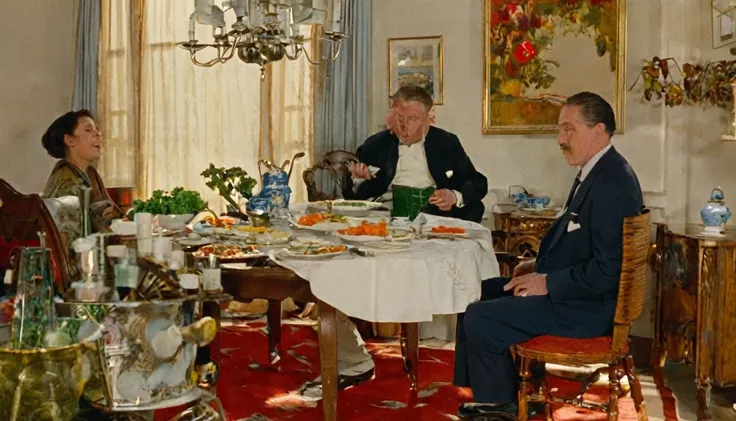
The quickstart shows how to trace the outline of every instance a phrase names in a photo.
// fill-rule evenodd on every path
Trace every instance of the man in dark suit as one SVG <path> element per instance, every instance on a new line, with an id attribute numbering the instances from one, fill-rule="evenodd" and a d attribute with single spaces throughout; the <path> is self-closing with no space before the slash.
<path id="1" fill-rule="evenodd" d="M 509 347 L 537 336 L 548 335 L 576 338 L 588 338 L 611 334 L 622 262 L 622 227 L 624 218 L 638 214 L 643 206 L 642 192 L 634 171 L 609 142 L 616 128 L 614 114 L 610 105 L 598 95 L 584 92 L 569 97 L 559 116 L 558 144 L 569 165 L 581 168 L 563 210 L 542 241 L 536 262 L 520 265 L 515 270 L 512 278 L 496 278 L 483 281 L 481 300 L 469 305 L 465 314 L 458 318 L 454 384 L 458 386 L 472 387 L 474 402 L 462 405 L 457 412 L 461 417 L 471 417 L 494 411 L 516 413 L 517 387 L 517 370 L 509 353 Z"/>
<path id="2" fill-rule="evenodd" d="M 360 163 L 349 167 L 353 178 L 358 180 L 354 198 L 363 199 L 379 197 L 391 189 L 393 193 L 395 210 L 400 204 L 399 189 L 418 199 L 408 206 L 412 208 L 410 214 L 417 214 L 420 210 L 429 213 L 480 222 L 485 210 L 481 200 L 487 193 L 487 179 L 476 170 L 456 135 L 430 125 L 430 111 L 434 103 L 431 95 L 421 87 L 407 86 L 396 91 L 389 119 L 390 128 L 375 134 L 367 139 L 358 149 L 357 154 Z M 377 168 L 378 172 L 372 175 L 369 167 Z"/>

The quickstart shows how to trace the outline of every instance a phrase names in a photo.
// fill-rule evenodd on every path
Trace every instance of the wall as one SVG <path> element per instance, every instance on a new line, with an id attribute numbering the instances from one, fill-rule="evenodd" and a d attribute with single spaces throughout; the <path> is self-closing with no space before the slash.
<path id="1" fill-rule="evenodd" d="M 490 189 L 502 192 L 510 185 L 520 184 L 537 192 L 549 195 L 558 202 L 564 201 L 577 169 L 566 166 L 553 136 L 481 135 L 483 42 L 483 0 L 373 0 L 373 56 L 372 129 L 381 129 L 388 108 L 387 67 L 387 38 L 400 37 L 444 35 L 444 105 L 437 107 L 437 125 L 457 134 L 474 163 L 488 177 Z M 733 161 L 736 142 L 724 143 L 718 139 L 728 128 L 729 112 L 722 110 L 702 110 L 697 107 L 668 108 L 641 100 L 642 92 L 638 87 L 627 93 L 625 133 L 614 136 L 614 143 L 635 169 L 643 188 L 647 205 L 653 208 L 653 221 L 684 222 L 699 222 L 699 211 L 713 186 L 722 184 L 727 198 L 736 204 L 736 170 L 727 167 Z M 728 51 L 710 49 L 710 0 L 629 0 L 627 8 L 627 89 L 640 73 L 643 59 L 655 56 L 676 58 L 678 63 L 724 58 Z M 645 315 L 634 328 L 635 335 L 652 336 L 652 321 L 645 309 Z M 488 202 L 496 199 L 490 193 Z"/>
<path id="2" fill-rule="evenodd" d="M 0 56 L 4 59 L 0 69 L 0 79 L 3 83 L 0 99 L 0 176 L 22 192 L 39 192 L 43 189 L 54 160 L 47 155 L 40 143 L 41 136 L 52 120 L 70 109 L 73 90 L 75 38 L 76 31 L 74 2 L 67 0 L 24 0 L 3 2 L 1 9 L 4 17 L 0 30 Z"/>

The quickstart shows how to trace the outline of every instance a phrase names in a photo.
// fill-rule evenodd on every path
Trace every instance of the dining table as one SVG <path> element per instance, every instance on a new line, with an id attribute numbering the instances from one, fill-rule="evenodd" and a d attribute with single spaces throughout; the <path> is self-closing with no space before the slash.
<path id="1" fill-rule="evenodd" d="M 298 302 L 315 302 L 319 307 L 318 332 L 323 399 L 324 421 L 337 421 L 337 312 L 366 321 L 402 323 L 401 347 L 412 393 L 410 399 L 415 399 L 418 386 L 418 323 L 432 321 L 434 315 L 450 315 L 464 312 L 468 305 L 480 298 L 482 281 L 499 275 L 499 266 L 494 253 L 490 230 L 480 224 L 451 218 L 421 214 L 412 222 L 391 218 L 387 212 L 373 211 L 342 218 L 343 228 L 338 224 L 318 225 L 303 225 L 303 216 L 326 212 L 307 203 L 291 206 L 289 218 L 272 222 L 270 229 L 290 231 L 289 243 L 259 247 L 265 255 L 258 264 L 222 264 L 222 290 L 238 302 L 259 298 L 268 300 L 269 352 L 271 361 L 278 361 L 278 344 L 280 340 L 281 301 L 290 297 Z M 363 224 L 384 224 L 390 233 L 383 238 L 367 240 L 347 235 L 344 229 Z M 334 247 L 333 252 L 311 254 L 309 248 Z"/>

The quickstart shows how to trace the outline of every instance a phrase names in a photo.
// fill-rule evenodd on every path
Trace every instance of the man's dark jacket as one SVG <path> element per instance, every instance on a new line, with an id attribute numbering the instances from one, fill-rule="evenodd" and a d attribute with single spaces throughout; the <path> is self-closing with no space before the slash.
<path id="1" fill-rule="evenodd" d="M 464 207 L 454 207 L 448 211 L 440 211 L 436 206 L 430 205 L 425 212 L 478 222 L 483 218 L 484 208 L 481 199 L 486 195 L 488 190 L 486 177 L 477 171 L 462 146 L 457 136 L 444 130 L 431 126 L 424 143 L 428 167 L 437 189 L 456 190 L 462 194 Z M 360 162 L 380 169 L 373 179 L 361 182 L 353 198 L 363 200 L 380 196 L 388 190 L 395 176 L 399 155 L 399 138 L 386 130 L 370 136 L 358 149 L 357 155 Z"/>

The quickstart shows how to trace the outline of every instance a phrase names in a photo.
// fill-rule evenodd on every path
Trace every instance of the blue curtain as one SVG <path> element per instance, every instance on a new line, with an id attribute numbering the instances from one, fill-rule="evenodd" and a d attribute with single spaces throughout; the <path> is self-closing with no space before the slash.
<path id="1" fill-rule="evenodd" d="M 343 42 L 341 54 L 336 61 L 326 63 L 322 92 L 318 92 L 317 101 L 315 108 L 315 158 L 320 159 L 328 152 L 339 149 L 354 152 L 367 136 L 371 59 L 371 1 L 363 0 L 344 0 L 342 14 L 343 32 L 348 36 Z"/>
<path id="2" fill-rule="evenodd" d="M 100 23 L 100 0 L 79 0 L 77 36 L 76 53 L 75 87 L 73 98 L 73 109 L 87 108 L 96 116 L 98 73 L 98 54 Z"/>

